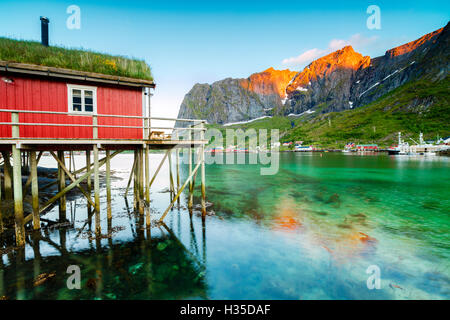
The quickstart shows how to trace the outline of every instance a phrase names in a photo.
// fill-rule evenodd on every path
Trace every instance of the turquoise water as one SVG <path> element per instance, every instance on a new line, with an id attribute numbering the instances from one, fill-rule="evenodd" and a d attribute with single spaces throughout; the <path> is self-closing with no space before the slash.
<path id="1" fill-rule="evenodd" d="M 327 153 L 280 153 L 280 171 L 274 176 L 261 176 L 258 165 L 207 165 L 207 200 L 213 204 L 204 223 L 196 210 L 191 217 L 186 207 L 186 195 L 165 219 L 165 225 L 145 229 L 145 217 L 132 211 L 132 196 L 125 199 L 123 195 L 132 161 L 131 155 L 118 155 L 111 164 L 114 170 L 112 211 L 113 219 L 109 223 L 106 217 L 106 195 L 102 194 L 102 238 L 97 238 L 88 230 L 94 230 L 93 222 L 80 231 L 88 215 L 84 200 L 76 197 L 69 199 L 67 217 L 74 225 L 65 228 L 45 229 L 36 234 L 30 234 L 25 250 L 3 250 L 0 278 L 0 295 L 12 299 L 319 299 L 450 299 L 450 160 L 443 157 L 413 157 Z M 169 203 L 169 193 L 164 192 L 168 182 L 168 169 L 164 166 L 152 191 L 151 218 L 157 219 Z M 81 290 L 69 290 L 66 285 L 68 265 L 79 265 L 81 272 Z M 370 290 L 367 286 L 367 267 L 376 265 L 380 269 L 381 288 Z M 43 273 L 55 275 L 36 287 L 32 283 Z M 153 171 L 163 155 L 152 155 Z M 56 220 L 58 208 L 54 208 L 45 218 Z M 188 173 L 183 165 L 181 174 L 184 180 Z M 199 203 L 199 191 L 195 190 L 195 202 Z"/>

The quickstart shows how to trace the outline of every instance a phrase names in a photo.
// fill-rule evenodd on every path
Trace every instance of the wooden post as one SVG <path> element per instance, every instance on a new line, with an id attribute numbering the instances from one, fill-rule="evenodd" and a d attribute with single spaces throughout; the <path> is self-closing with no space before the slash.
<path id="1" fill-rule="evenodd" d="M 169 176 L 170 194 L 170 199 L 172 200 L 174 196 L 174 185 L 173 181 L 172 166 L 171 154 L 171 150 L 170 149 L 168 157 L 169 163 L 168 161 L 169 167 Z"/>
<path id="2" fill-rule="evenodd" d="M 23 197 L 25 198 L 27 194 L 29 186 L 30 186 L 32 182 L 31 180 L 32 178 L 31 174 L 30 174 L 26 182 L 24 187 L 23 188 Z M 36 161 L 36 167 L 39 163 L 40 159 L 43 154 L 43 151 L 40 151 Z M 31 164 L 31 157 L 30 159 L 30 166 Z"/>
<path id="3" fill-rule="evenodd" d="M 150 206 L 150 196 L 149 179 L 150 175 L 149 168 L 149 147 L 148 142 L 145 146 L 145 161 L 144 159 L 145 165 L 145 200 L 148 207 Z M 150 88 L 143 88 L 146 92 L 146 113 L 145 111 L 146 118 L 144 122 L 145 132 L 145 139 L 149 140 L 150 136 Z M 150 225 L 150 221 L 149 208 L 147 211 L 147 227 L 151 226 Z"/>
<path id="4" fill-rule="evenodd" d="M 148 143 L 145 147 L 145 199 L 148 206 L 150 206 L 150 188 L 149 184 L 150 180 L 150 174 L 149 169 L 150 171 L 149 161 L 150 163 L 149 156 L 149 146 Z"/>
<path id="5" fill-rule="evenodd" d="M 180 179 L 179 162 L 179 150 L 177 147 L 176 152 L 176 172 L 177 178 L 176 176 L 177 182 L 177 192 L 179 191 L 180 187 Z M 180 199 L 179 197 L 177 201 L 178 207 L 180 206 Z"/>
<path id="6" fill-rule="evenodd" d="M 100 198 L 99 191 L 100 193 L 99 187 L 100 189 L 99 182 L 99 166 L 98 147 L 95 143 L 93 147 L 94 155 L 94 187 L 95 209 L 95 219 L 96 233 L 99 234 L 101 233 L 100 216 Z"/>
<path id="7" fill-rule="evenodd" d="M 59 200 L 59 218 L 60 222 L 67 220 L 66 219 L 66 197 L 64 194 Z M 65 189 L 66 185 L 65 180 L 65 173 L 60 164 L 58 164 L 58 178 L 59 182 L 58 187 L 58 192 L 60 192 Z M 61 162 L 65 165 L 64 151 L 58 151 L 58 157 Z"/>
<path id="8" fill-rule="evenodd" d="M 136 165 L 135 165 L 133 174 L 133 178 L 134 186 L 133 191 L 134 197 L 133 202 L 134 210 L 137 210 L 138 208 L 138 200 L 139 196 L 138 187 L 138 177 L 139 167 L 138 150 L 135 150 L 134 153 L 134 157 Z"/>
<path id="9" fill-rule="evenodd" d="M 106 150 L 106 177 L 107 197 L 107 217 L 109 221 L 112 217 L 111 206 L 111 186 L 110 167 L 110 150 Z"/>
<path id="10" fill-rule="evenodd" d="M 193 182 L 194 181 L 190 180 L 189 185 L 189 193 L 188 208 L 191 213 L 193 206 Z M 193 174 L 192 173 L 192 155 L 193 157 L 192 150 L 192 145 L 190 142 L 188 152 L 189 159 L 188 164 L 189 162 L 189 175 Z M 189 130 L 189 140 L 192 141 L 192 130 Z"/>
<path id="11" fill-rule="evenodd" d="M 205 167 L 205 145 L 203 141 L 205 138 L 205 126 L 203 122 L 202 122 L 201 126 L 202 130 L 200 132 L 200 140 L 202 140 L 200 150 L 201 171 L 201 191 L 202 197 L 201 201 L 202 211 L 202 217 L 206 217 L 206 189 L 205 184 L 206 186 Z"/>
<path id="12" fill-rule="evenodd" d="M 31 177 L 32 204 L 33 214 L 33 229 L 36 230 L 40 229 L 40 225 L 39 204 L 38 187 L 37 164 L 36 152 L 31 150 L 30 154 L 30 163 L 31 169 L 30 173 Z"/>
<path id="13" fill-rule="evenodd" d="M 68 168 L 70 172 L 73 172 L 72 167 L 72 153 L 74 152 L 70 151 L 69 152 L 69 168 Z"/>
<path id="14" fill-rule="evenodd" d="M 21 163 L 21 152 L 14 143 L 12 147 L 13 165 L 13 182 L 14 198 L 15 220 L 15 224 L 16 246 L 25 246 L 25 235 L 24 220 L 23 205 L 22 186 Z M 12 138 L 20 138 L 19 125 L 12 125 Z M 19 113 L 13 112 L 11 115 L 11 122 L 15 123 L 19 123 Z"/>
<path id="15" fill-rule="evenodd" d="M 13 198 L 12 185 L 12 170 L 9 151 L 5 152 L 2 152 L 2 153 L 4 160 L 3 168 L 4 174 L 4 184 L 5 196 L 5 200 L 12 200 Z"/>
<path id="16" fill-rule="evenodd" d="M 139 210 L 140 214 L 144 214 L 144 187 L 144 151 L 142 147 L 139 150 Z"/>
<path id="17" fill-rule="evenodd" d="M 127 187 L 125 191 L 124 197 L 127 197 L 128 191 L 131 184 L 132 179 L 133 181 L 134 172 L 136 164 L 136 159 L 134 159 L 132 168 L 130 174 L 129 179 L 127 185 Z"/>
<path id="18" fill-rule="evenodd" d="M 14 201 L 15 226 L 16 230 L 16 246 L 25 246 L 25 227 L 23 221 L 23 210 L 22 187 L 22 160 L 20 156 L 20 150 L 14 145 L 12 146 L 13 160 L 13 169 Z"/>
<path id="19" fill-rule="evenodd" d="M 90 150 L 86 150 L 86 172 L 89 172 L 91 168 L 91 152 Z M 88 175 L 87 180 L 87 190 L 90 195 L 91 193 L 92 187 L 91 183 L 92 183 L 91 175 Z M 74 172 L 75 174 L 77 173 L 75 172 Z M 89 204 L 88 205 L 89 207 Z"/>

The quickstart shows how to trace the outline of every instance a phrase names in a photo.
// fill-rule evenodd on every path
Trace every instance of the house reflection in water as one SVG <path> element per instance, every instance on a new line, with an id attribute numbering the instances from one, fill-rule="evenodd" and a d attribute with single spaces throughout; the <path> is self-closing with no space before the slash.
<path id="1" fill-rule="evenodd" d="M 192 220 L 190 227 L 190 251 L 185 247 L 172 230 L 165 224 L 155 225 L 150 228 L 145 227 L 145 216 L 127 210 L 126 217 L 130 221 L 130 226 L 112 227 L 112 222 L 108 220 L 108 234 L 103 234 L 100 238 L 95 236 L 95 232 L 90 233 L 92 221 L 76 220 L 73 213 L 70 226 L 64 226 L 52 231 L 49 227 L 28 235 L 26 248 L 19 250 L 9 247 L 3 250 L 0 262 L 0 298 L 5 299 L 167 299 L 208 298 L 205 276 L 205 238 L 202 239 L 203 249 L 199 249 Z M 67 273 L 67 268 L 72 265 L 80 266 L 81 275 L 81 290 L 67 288 L 67 281 L 72 273 Z M 123 236 L 123 231 L 130 236 L 126 239 L 115 239 L 115 234 Z M 79 239 L 88 244 L 79 248 L 77 243 Z M 205 227 L 203 223 L 203 237 L 205 237 Z"/>

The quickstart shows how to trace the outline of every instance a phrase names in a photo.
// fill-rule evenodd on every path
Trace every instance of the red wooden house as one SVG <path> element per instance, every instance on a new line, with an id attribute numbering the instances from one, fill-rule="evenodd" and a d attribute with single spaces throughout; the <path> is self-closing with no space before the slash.
<path id="1" fill-rule="evenodd" d="M 147 114 L 146 109 L 149 105 L 149 89 L 155 87 L 153 81 L 65 69 L 34 65 L 0 61 L 0 135 L 0 139 L 12 138 L 12 126 L 5 123 L 11 123 L 11 114 L 5 110 L 19 110 L 20 138 L 29 139 L 95 139 L 93 126 L 95 115 L 98 120 L 98 139 L 143 139 L 143 119 L 139 118 Z"/>
<path id="2" fill-rule="evenodd" d="M 377 144 L 363 144 L 361 145 L 357 145 L 356 148 L 357 150 L 362 151 L 374 151 L 378 150 L 378 148 Z"/>

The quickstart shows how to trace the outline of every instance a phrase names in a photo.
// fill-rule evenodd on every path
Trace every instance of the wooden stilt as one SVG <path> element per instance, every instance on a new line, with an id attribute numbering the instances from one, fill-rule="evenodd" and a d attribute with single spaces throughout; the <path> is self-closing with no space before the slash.
<path id="1" fill-rule="evenodd" d="M 100 196 L 99 191 L 100 193 L 99 176 L 99 167 L 98 146 L 94 144 L 93 148 L 94 158 L 94 188 L 95 210 L 95 221 L 96 233 L 99 234 L 101 233 L 100 216 Z"/>
<path id="2" fill-rule="evenodd" d="M 86 172 L 89 172 L 91 168 L 91 152 L 90 150 L 86 150 Z M 87 190 L 90 195 L 92 190 L 92 184 L 91 186 L 92 181 L 91 179 L 91 175 L 88 175 L 87 182 Z M 75 171 L 74 173 L 76 174 L 77 172 Z"/>
<path id="3" fill-rule="evenodd" d="M 19 246 L 25 246 L 25 237 L 24 218 L 23 209 L 22 186 L 21 163 L 21 153 L 19 149 L 14 145 L 12 146 L 13 166 L 14 204 L 15 212 L 15 223 L 16 245 Z"/>
<path id="4" fill-rule="evenodd" d="M 2 155 L 4 159 L 3 169 L 4 173 L 4 184 L 5 196 L 5 200 L 12 200 L 13 198 L 12 185 L 12 169 L 10 159 L 10 153 L 8 152 L 2 152 Z"/>
<path id="5" fill-rule="evenodd" d="M 150 174 L 149 169 L 150 171 L 149 161 L 150 163 L 149 154 L 149 145 L 147 144 L 145 148 L 145 199 L 148 207 L 149 205 L 150 207 L 150 189 L 149 185 L 150 179 L 149 181 Z"/>
<path id="6" fill-rule="evenodd" d="M 40 229 L 40 224 L 39 205 L 38 186 L 37 165 L 36 152 L 31 150 L 30 155 L 30 163 L 31 169 L 30 173 L 31 179 L 32 203 L 33 217 L 33 229 L 36 230 Z"/>
<path id="7" fill-rule="evenodd" d="M 22 187 L 21 158 L 21 152 L 14 143 L 12 146 L 13 166 L 13 185 L 14 201 L 15 221 L 15 225 L 16 245 L 20 247 L 25 245 L 25 231 L 24 224 L 23 201 Z M 12 127 L 12 138 L 20 138 L 19 126 L 14 124 Z M 19 115 L 16 111 L 11 114 L 11 122 L 15 123 L 19 123 Z M 9 155 L 5 160 L 5 165 L 8 161 L 8 163 L 6 167 L 10 166 L 9 159 Z"/>
<path id="8" fill-rule="evenodd" d="M 171 149 L 169 152 L 168 158 L 169 170 L 169 176 L 170 194 L 170 199 L 172 200 L 174 196 L 175 192 L 174 191 L 174 184 L 172 170 Z"/>
<path id="9" fill-rule="evenodd" d="M 139 204 L 138 202 L 139 207 L 139 211 L 142 216 L 144 213 L 144 164 L 144 155 L 143 148 L 140 148 L 139 151 L 139 200 Z"/>
<path id="10" fill-rule="evenodd" d="M 189 191 L 189 202 L 188 206 L 189 212 L 192 216 L 193 202 L 193 198 L 196 180 L 196 179 L 198 172 L 199 171 L 196 171 L 193 176 L 192 180 L 191 181 L 191 188 Z M 199 160 L 200 160 L 198 151 L 195 151 L 195 149 L 192 149 L 193 153 L 193 156 L 195 160 L 195 163 L 200 163 Z M 189 209 L 189 205 L 190 203 L 191 207 Z"/>
<path id="11" fill-rule="evenodd" d="M 70 172 L 74 172 L 72 170 L 72 158 L 73 152 L 71 151 L 69 151 L 69 168 L 68 168 Z"/>
<path id="12" fill-rule="evenodd" d="M 188 208 L 190 211 L 191 213 L 193 206 L 193 183 L 192 179 L 189 183 L 189 191 Z M 188 164 L 189 162 L 189 175 L 193 174 L 192 173 L 192 146 L 189 146 L 188 153 L 189 159 Z M 192 133 L 190 133 L 190 138 L 192 141 Z"/>
<path id="13" fill-rule="evenodd" d="M 24 187 L 23 188 L 23 197 L 25 197 L 27 195 L 28 189 L 31 184 L 32 180 L 31 182 L 32 177 L 31 174 L 30 174 L 26 182 Z M 42 150 L 37 157 L 36 163 L 36 167 L 38 165 L 41 157 L 43 153 Z M 30 166 L 31 164 L 31 157 L 30 159 Z"/>
<path id="14" fill-rule="evenodd" d="M 136 163 L 136 159 L 134 159 L 132 168 L 130 174 L 129 179 L 127 185 L 127 187 L 125 191 L 124 197 L 127 197 L 128 191 L 131 184 L 131 182 L 133 179 L 134 174 L 135 170 Z"/>
<path id="15" fill-rule="evenodd" d="M 202 197 L 201 201 L 202 211 L 202 217 L 206 217 L 206 186 L 205 165 L 205 146 L 202 142 L 200 149 L 201 174 L 201 193 Z M 203 121 L 202 124 L 202 129 L 204 129 L 200 131 L 200 140 L 204 141 L 205 135 L 205 130 L 204 132 L 205 127 Z"/>
<path id="16" fill-rule="evenodd" d="M 64 194 L 59 200 L 59 218 L 60 222 L 65 221 L 66 219 L 66 197 Z M 58 192 L 59 192 L 65 189 L 66 185 L 65 180 L 65 173 L 60 164 L 58 162 L 58 177 L 59 181 L 58 188 Z M 62 151 L 58 151 L 58 158 L 61 162 L 61 163 L 65 165 L 64 152 Z"/>
<path id="17" fill-rule="evenodd" d="M 73 165 L 73 167 L 72 171 L 75 178 L 76 178 L 76 172 L 75 174 L 76 168 L 75 163 L 75 159 L 73 151 L 71 153 Z"/>
<path id="18" fill-rule="evenodd" d="M 179 191 L 180 187 L 180 178 L 179 161 L 179 150 L 177 147 L 176 152 L 176 172 L 177 178 L 176 176 L 177 184 L 177 192 Z M 180 199 L 179 197 L 177 201 L 178 207 L 180 206 Z"/>
<path id="19" fill-rule="evenodd" d="M 139 161 L 140 163 L 139 168 L 140 166 L 139 173 L 139 189 L 140 199 L 144 199 L 144 152 L 143 148 L 139 149 Z"/>
<path id="20" fill-rule="evenodd" d="M 138 208 L 138 201 L 139 193 L 138 188 L 139 190 L 138 183 L 139 167 L 138 150 L 135 150 L 134 153 L 134 157 L 136 165 L 135 165 L 133 174 L 134 174 L 133 180 L 134 184 L 133 193 L 134 193 L 133 204 L 134 210 L 137 210 Z"/>
<path id="21" fill-rule="evenodd" d="M 108 220 L 112 218 L 111 205 L 111 185 L 110 166 L 110 151 L 108 150 L 106 150 L 106 177 L 107 197 L 107 216 Z"/>

